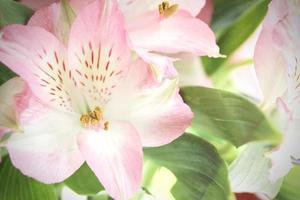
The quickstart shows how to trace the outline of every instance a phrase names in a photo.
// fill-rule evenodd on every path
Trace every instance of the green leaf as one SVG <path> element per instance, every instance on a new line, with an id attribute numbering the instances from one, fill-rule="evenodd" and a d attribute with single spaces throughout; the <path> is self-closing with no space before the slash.
<path id="1" fill-rule="evenodd" d="M 215 32 L 217 36 L 217 43 L 219 46 L 222 54 L 228 56 L 225 58 L 219 58 L 215 59 L 204 57 L 203 62 L 208 74 L 212 74 L 218 70 L 220 66 L 228 60 L 233 52 L 254 32 L 263 19 L 266 14 L 269 0 L 233 0 L 229 1 L 223 0 L 215 0 L 215 11 L 212 24 L 212 27 Z"/>
<path id="2" fill-rule="evenodd" d="M 208 139 L 214 136 L 220 137 L 230 141 L 237 146 L 244 144 L 248 141 L 269 139 L 275 142 L 280 137 L 273 128 L 263 113 L 251 102 L 239 96 L 232 93 L 220 90 L 201 87 L 189 87 L 181 89 L 181 93 L 184 100 L 191 108 L 194 113 L 194 118 L 191 127 L 188 131 L 189 132 Z"/>
<path id="3" fill-rule="evenodd" d="M 242 146 L 239 148 L 240 154 L 230 166 L 229 169 L 231 187 L 233 192 L 240 193 L 257 193 L 266 195 L 272 199 L 276 196 L 279 191 L 282 182 L 282 178 L 274 183 L 269 180 L 269 170 L 271 166 L 270 158 L 265 157 L 265 153 L 269 151 L 271 146 L 264 142 L 253 142 Z"/>
<path id="4" fill-rule="evenodd" d="M 0 199 L 3 200 L 21 200 L 19 199 L 26 200 L 55 200 L 57 199 L 54 185 L 49 185 L 43 184 L 21 174 L 17 169 L 13 167 L 8 157 L 5 157 L 0 165 Z"/>
<path id="5" fill-rule="evenodd" d="M 228 179 L 227 168 L 224 162 L 218 154 L 215 148 L 207 142 L 196 136 L 190 134 L 186 134 L 166 146 L 155 148 L 146 148 L 144 151 L 146 159 L 150 159 L 158 165 L 168 168 L 176 176 L 177 180 L 176 184 L 172 189 L 173 196 L 177 199 L 199 200 L 220 199 L 224 200 L 229 199 L 230 193 Z"/>
<path id="6" fill-rule="evenodd" d="M 82 195 L 92 195 L 96 194 L 101 191 L 104 190 L 102 186 L 97 178 L 85 162 L 74 174 L 65 181 L 65 184 L 75 192 Z"/>
<path id="7" fill-rule="evenodd" d="M 12 0 L 0 0 L 0 28 L 6 25 L 11 24 L 25 24 L 33 14 L 33 11 L 20 3 Z"/>
<path id="8" fill-rule="evenodd" d="M 300 166 L 294 166 L 294 167 L 284 179 L 283 184 L 277 197 L 275 198 L 278 200 L 299 200 L 300 198 Z"/>
<path id="9" fill-rule="evenodd" d="M 112 198 L 111 198 L 105 193 L 101 194 L 99 194 L 91 196 L 89 196 L 88 195 L 87 200 L 112 200 Z"/>
<path id="10" fill-rule="evenodd" d="M 16 74 L 2 64 L 0 62 L 0 85 L 1 85 L 10 79 L 16 76 Z"/>

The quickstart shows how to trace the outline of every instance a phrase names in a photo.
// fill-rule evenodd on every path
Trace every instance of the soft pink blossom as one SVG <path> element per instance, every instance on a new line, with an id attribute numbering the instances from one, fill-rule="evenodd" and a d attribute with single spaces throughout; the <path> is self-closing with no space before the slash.
<path id="1" fill-rule="evenodd" d="M 67 45 L 63 44 L 56 36 L 41 27 L 35 26 L 11 25 L 4 28 L 0 34 L 0 60 L 25 80 L 30 88 L 17 101 L 21 133 L 13 134 L 6 145 L 13 164 L 25 174 L 45 183 L 54 183 L 62 181 L 71 175 L 86 161 L 107 191 L 115 199 L 129 199 L 140 187 L 143 155 L 141 147 L 158 146 L 166 144 L 181 136 L 191 122 L 192 114 L 189 108 L 183 102 L 178 92 L 177 79 L 165 79 L 158 83 L 149 65 L 139 58 L 132 60 L 131 52 L 127 45 L 127 34 L 124 28 L 124 20 L 115 1 L 111 2 L 97 0 L 84 8 L 78 15 L 71 28 Z"/>
<path id="2" fill-rule="evenodd" d="M 198 60 L 199 64 L 195 64 L 196 57 L 206 55 L 215 57 L 219 56 L 219 49 L 216 44 L 214 35 L 208 26 L 198 18 L 194 17 L 201 11 L 206 13 L 203 20 L 207 20 L 212 13 L 212 7 L 208 0 L 209 5 L 203 8 L 205 1 L 201 0 L 193 0 L 185 1 L 179 0 L 169 1 L 170 5 L 178 4 L 179 10 L 169 17 L 162 17 L 159 13 L 158 7 L 163 2 L 154 0 L 149 1 L 129 0 L 118 0 L 125 19 L 126 28 L 128 32 L 132 49 L 149 64 L 152 64 L 154 70 L 158 72 L 158 77 L 175 77 L 178 75 L 174 67 L 173 61 L 182 60 L 181 54 L 186 52 L 195 56 L 190 62 L 194 66 L 183 66 L 177 63 L 175 66 L 179 66 L 180 70 L 191 74 L 195 71 L 194 76 L 201 76 L 192 79 L 207 79 L 205 74 L 196 69 L 202 67 Z M 60 10 L 60 4 L 54 4 L 50 6 L 37 11 L 29 21 L 29 25 L 38 26 L 42 26 L 47 30 L 57 35 L 60 40 L 64 40 L 61 33 L 69 32 L 58 23 L 61 23 L 59 16 Z M 70 4 L 77 14 L 83 8 L 92 2 L 93 0 L 82 1 L 78 0 L 70 0 Z M 185 80 L 180 79 L 181 85 L 185 85 Z M 193 82 L 192 85 L 199 85 L 199 82 Z"/>
<path id="3" fill-rule="evenodd" d="M 257 74 L 262 90 L 264 97 L 265 107 L 271 107 L 277 105 L 279 111 L 282 117 L 282 130 L 284 134 L 283 144 L 270 156 L 272 160 L 271 179 L 275 180 L 287 174 L 292 166 L 292 162 L 300 158 L 299 138 L 300 114 L 300 42 L 299 38 L 300 32 L 300 1 L 296 0 L 274 0 L 270 3 L 268 13 L 263 24 L 263 28 L 256 46 L 255 55 L 255 65 Z"/>

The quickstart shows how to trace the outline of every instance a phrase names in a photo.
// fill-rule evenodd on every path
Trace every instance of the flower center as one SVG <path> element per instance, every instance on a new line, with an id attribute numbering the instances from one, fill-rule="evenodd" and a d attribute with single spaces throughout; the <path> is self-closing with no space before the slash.
<path id="1" fill-rule="evenodd" d="M 96 128 L 97 127 L 103 128 L 104 130 L 108 130 L 109 126 L 109 122 L 108 121 L 104 121 L 103 117 L 103 113 L 100 107 L 96 107 L 93 111 L 88 112 L 87 114 L 83 114 L 80 118 L 80 121 L 83 126 L 91 128 L 92 127 Z"/>
<path id="2" fill-rule="evenodd" d="M 169 17 L 175 13 L 178 9 L 178 4 L 176 4 L 169 6 L 171 5 L 167 2 L 169 1 L 164 1 L 160 4 L 159 5 L 159 14 L 164 17 Z"/>

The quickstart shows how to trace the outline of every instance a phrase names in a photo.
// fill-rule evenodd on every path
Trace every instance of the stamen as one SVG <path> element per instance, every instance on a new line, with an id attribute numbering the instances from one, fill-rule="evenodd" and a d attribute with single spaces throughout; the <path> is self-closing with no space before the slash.
<path id="1" fill-rule="evenodd" d="M 96 127 L 100 125 L 104 130 L 108 130 L 109 126 L 109 122 L 106 121 L 105 123 L 103 120 L 103 113 L 100 107 L 97 107 L 93 110 L 95 111 L 88 112 L 88 114 L 83 114 L 80 119 L 81 124 L 86 127 Z"/>
<path id="2" fill-rule="evenodd" d="M 109 122 L 107 120 L 104 124 L 104 130 L 108 130 L 109 126 Z"/>
<path id="3" fill-rule="evenodd" d="M 80 119 L 80 120 L 83 126 L 84 125 L 86 128 L 89 124 L 89 120 L 90 121 L 89 115 L 82 115 Z"/>
<path id="4" fill-rule="evenodd" d="M 166 18 L 169 17 L 175 13 L 178 9 L 178 4 L 176 4 L 169 6 L 171 5 L 167 2 L 169 1 L 164 1 L 160 4 L 159 5 L 159 14 L 164 17 Z"/>

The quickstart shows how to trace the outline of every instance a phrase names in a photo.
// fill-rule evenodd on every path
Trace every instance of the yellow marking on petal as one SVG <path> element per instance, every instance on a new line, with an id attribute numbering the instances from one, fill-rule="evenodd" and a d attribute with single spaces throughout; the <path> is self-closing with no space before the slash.
<path id="1" fill-rule="evenodd" d="M 174 4 L 170 6 L 171 5 L 167 2 L 169 1 L 164 1 L 160 4 L 159 5 L 159 14 L 164 17 L 166 18 L 171 16 L 177 11 L 179 6 L 177 5 L 179 4 Z"/>

